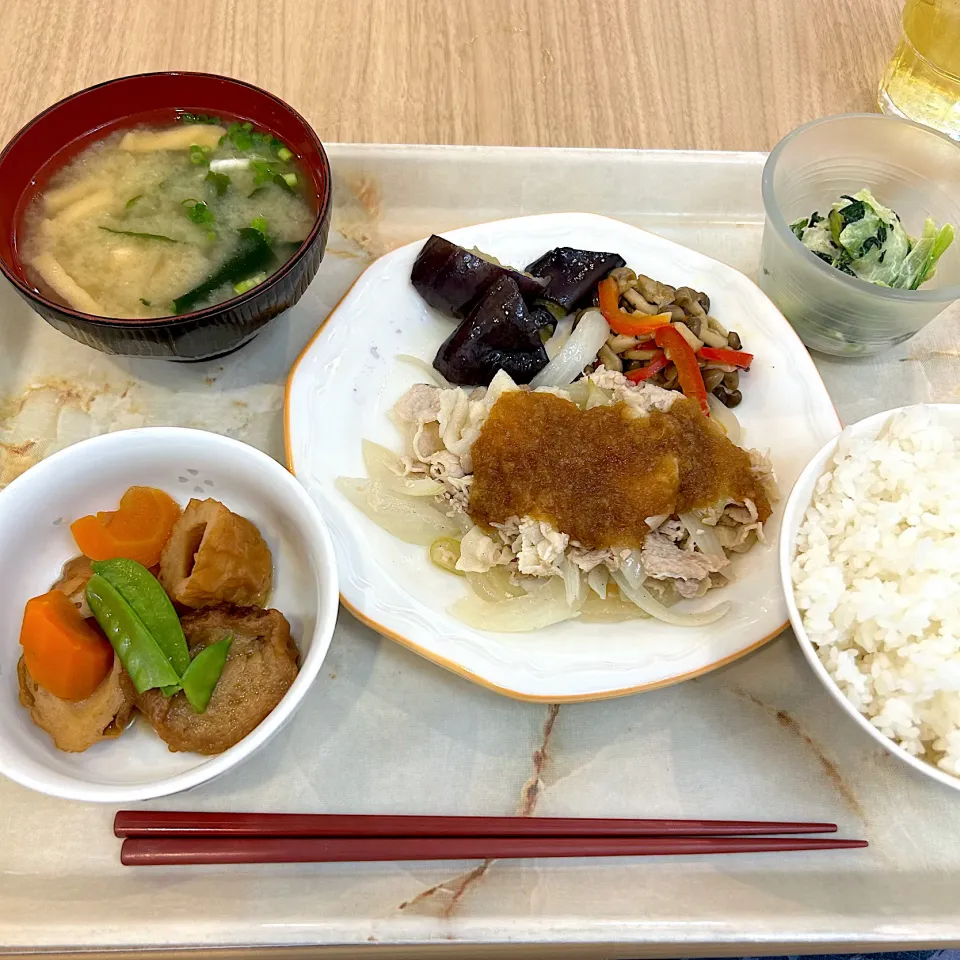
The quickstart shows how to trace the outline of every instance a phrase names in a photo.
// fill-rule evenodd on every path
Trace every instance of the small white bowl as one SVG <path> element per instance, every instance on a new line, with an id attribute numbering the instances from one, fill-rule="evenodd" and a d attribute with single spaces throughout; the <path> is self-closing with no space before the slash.
<path id="1" fill-rule="evenodd" d="M 0 492 L 0 767 L 1 773 L 29 788 L 69 799 L 116 803 L 144 800 L 174 793 L 208 781 L 241 762 L 265 743 L 290 719 L 315 679 L 329 647 L 338 613 L 338 585 L 333 545 L 318 509 L 294 477 L 269 456 L 236 440 L 199 430 L 156 426 L 111 433 L 80 442 L 46 458 Z M 191 496 L 216 498 L 257 525 L 274 554 L 274 587 L 269 604 L 286 615 L 301 652 L 300 673 L 282 701 L 257 728 L 235 746 L 215 757 L 170 752 L 148 724 L 139 720 L 118 739 L 100 742 L 81 754 L 58 752 L 47 734 L 36 726 L 18 700 L 16 665 L 22 651 L 18 641 L 24 606 L 28 598 L 46 592 L 58 577 L 63 563 L 78 552 L 68 526 L 76 517 L 113 508 L 130 485 L 150 485 L 165 490 L 184 506 Z"/>
<path id="2" fill-rule="evenodd" d="M 797 534 L 813 496 L 815 485 L 836 450 L 839 439 L 839 435 L 827 443 L 808 464 L 797 480 L 785 505 L 779 548 L 780 574 L 791 624 L 803 653 L 814 672 L 837 703 L 864 731 L 889 752 L 921 773 L 960 791 L 960 779 L 909 753 L 893 740 L 882 733 L 847 699 L 818 657 L 816 648 L 807 635 L 795 599 L 791 570 L 796 551 Z M 886 422 L 893 416 L 912 408 L 900 407 L 871 416 L 847 428 L 853 437 L 874 438 Z M 960 404 L 923 404 L 933 410 L 955 430 L 960 432 Z"/>

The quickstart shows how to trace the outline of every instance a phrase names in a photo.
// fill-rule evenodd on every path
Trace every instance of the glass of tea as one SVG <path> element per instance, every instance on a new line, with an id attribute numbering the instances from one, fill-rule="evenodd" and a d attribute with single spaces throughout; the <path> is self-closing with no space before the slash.
<path id="1" fill-rule="evenodd" d="M 919 122 L 943 132 L 956 139 L 960 139 L 960 0 L 907 0 L 902 16 L 901 40 L 884 74 L 878 94 L 879 106 L 882 111 Z"/>

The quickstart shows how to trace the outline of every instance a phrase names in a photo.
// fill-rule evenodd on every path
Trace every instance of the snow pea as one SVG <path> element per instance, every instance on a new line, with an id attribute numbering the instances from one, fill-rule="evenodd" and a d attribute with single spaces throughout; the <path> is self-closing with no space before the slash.
<path id="1" fill-rule="evenodd" d="M 153 688 L 178 688 L 180 684 L 179 676 L 147 628 L 131 606 L 108 580 L 96 572 L 88 582 L 86 589 L 87 601 L 95 617 L 109 640 L 139 694 Z"/>
<path id="2" fill-rule="evenodd" d="M 179 619 L 171 601 L 158 580 L 144 567 L 135 561 L 121 558 L 91 563 L 94 572 L 109 582 L 133 610 L 147 629 L 178 675 L 182 675 L 191 664 L 187 643 Z"/>
<path id="3" fill-rule="evenodd" d="M 233 638 L 230 636 L 207 647 L 198 653 L 190 663 L 181 680 L 183 692 L 193 708 L 198 713 L 203 713 L 207 707 L 224 668 Z"/>

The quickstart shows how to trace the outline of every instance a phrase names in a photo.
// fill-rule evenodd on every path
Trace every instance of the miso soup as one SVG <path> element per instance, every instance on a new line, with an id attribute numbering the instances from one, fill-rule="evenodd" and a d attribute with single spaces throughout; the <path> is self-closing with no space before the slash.
<path id="1" fill-rule="evenodd" d="M 186 114 L 169 127 L 140 127 L 111 134 L 87 148 L 57 173 L 27 210 L 20 238 L 24 258 L 40 290 L 83 312 L 111 318 L 159 318 L 202 309 L 253 289 L 287 261 L 309 234 L 315 220 L 317 199 L 294 154 L 281 141 L 249 124 Z"/>

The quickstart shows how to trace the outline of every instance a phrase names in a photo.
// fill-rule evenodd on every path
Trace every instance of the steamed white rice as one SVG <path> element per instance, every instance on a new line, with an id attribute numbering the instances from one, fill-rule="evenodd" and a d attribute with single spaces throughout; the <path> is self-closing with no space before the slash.
<path id="1" fill-rule="evenodd" d="M 797 552 L 792 571 L 796 601 L 808 636 L 817 648 L 819 657 L 846 697 L 883 733 L 911 752 L 960 777 L 960 439 L 927 407 L 916 407 L 889 419 L 875 439 L 855 439 L 845 430 L 836 452 L 816 485 L 812 502 L 799 529 Z"/>

